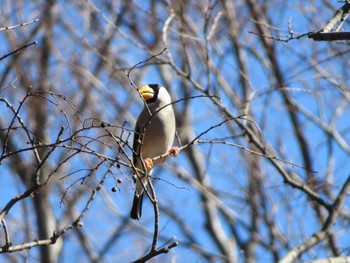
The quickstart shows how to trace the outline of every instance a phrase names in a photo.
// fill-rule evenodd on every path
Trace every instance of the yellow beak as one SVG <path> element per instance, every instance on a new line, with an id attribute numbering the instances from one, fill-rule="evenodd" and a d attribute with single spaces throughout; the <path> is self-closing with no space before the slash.
<path id="1" fill-rule="evenodd" d="M 145 101 L 149 100 L 149 99 L 153 98 L 154 94 L 154 90 L 147 85 L 139 89 L 139 92 L 141 96 L 142 96 Z"/>

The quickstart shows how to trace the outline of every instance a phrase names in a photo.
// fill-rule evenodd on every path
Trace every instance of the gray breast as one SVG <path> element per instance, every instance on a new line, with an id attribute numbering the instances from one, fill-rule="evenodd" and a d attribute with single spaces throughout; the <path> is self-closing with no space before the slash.
<path id="1" fill-rule="evenodd" d="M 168 152 L 173 144 L 175 132 L 175 119 L 173 110 L 171 106 L 170 106 L 163 109 L 159 112 L 153 116 L 148 124 L 147 123 L 149 119 L 149 115 L 148 111 L 142 112 L 143 118 L 144 122 L 137 123 L 142 131 L 143 125 L 145 130 L 142 149 L 142 158 L 153 158 Z M 165 160 L 158 160 L 154 162 L 154 167 Z"/>

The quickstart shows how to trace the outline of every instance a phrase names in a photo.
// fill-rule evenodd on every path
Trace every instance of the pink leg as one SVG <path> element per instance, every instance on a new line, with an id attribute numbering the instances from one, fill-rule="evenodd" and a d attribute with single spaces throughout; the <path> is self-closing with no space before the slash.
<path id="1" fill-rule="evenodd" d="M 179 155 L 180 149 L 177 147 L 173 146 L 169 151 L 171 155 L 174 155 L 172 156 L 177 157 Z"/>
<path id="2" fill-rule="evenodd" d="M 153 167 L 153 163 L 152 159 L 148 158 L 145 158 L 144 160 L 145 166 L 147 170 L 151 170 Z"/>

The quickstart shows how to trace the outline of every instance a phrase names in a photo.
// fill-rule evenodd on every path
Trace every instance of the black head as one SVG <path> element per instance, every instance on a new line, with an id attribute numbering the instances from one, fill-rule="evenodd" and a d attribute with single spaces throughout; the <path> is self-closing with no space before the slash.
<path id="1" fill-rule="evenodd" d="M 161 86 L 158 84 L 148 84 L 148 86 L 154 90 L 154 94 L 153 98 L 150 98 L 152 99 L 146 101 L 147 103 L 151 103 L 157 100 L 158 99 L 159 91 L 159 90 Z"/>

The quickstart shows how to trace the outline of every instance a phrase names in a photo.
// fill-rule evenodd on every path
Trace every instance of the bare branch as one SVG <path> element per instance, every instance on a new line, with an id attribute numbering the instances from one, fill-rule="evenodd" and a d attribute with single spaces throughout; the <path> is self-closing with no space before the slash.
<path id="1" fill-rule="evenodd" d="M 309 238 L 300 244 L 289 251 L 279 262 L 282 263 L 289 263 L 294 262 L 298 258 L 299 258 L 301 254 L 307 251 L 314 246 L 319 243 L 325 240 L 327 236 L 331 234 L 331 229 L 343 205 L 348 193 L 350 189 L 350 175 L 346 181 L 339 193 L 336 199 L 332 205 L 332 209 L 329 214 L 321 230 L 313 235 Z"/>
<path id="2" fill-rule="evenodd" d="M 14 29 L 18 27 L 27 26 L 32 23 L 38 22 L 39 21 L 38 17 L 37 19 L 35 19 L 25 22 L 12 26 L 8 26 L 1 28 L 0 27 L 0 31 L 7 30 L 9 30 Z"/>
<path id="3" fill-rule="evenodd" d="M 25 49 L 33 45 L 37 45 L 37 41 L 33 41 L 35 42 L 32 42 L 21 47 L 7 54 L 6 54 L 1 57 L 0 56 L 0 61 L 14 54 L 18 54 L 21 50 Z"/>
<path id="4" fill-rule="evenodd" d="M 161 254 L 165 254 L 169 252 L 170 250 L 171 249 L 177 246 L 178 246 L 178 242 L 174 242 L 168 246 L 162 247 L 164 248 L 154 250 L 150 253 L 139 259 L 135 261 L 132 262 L 135 263 L 142 263 L 148 261 L 148 260 Z"/>
<path id="5" fill-rule="evenodd" d="M 331 31 L 337 24 L 342 22 L 346 18 L 343 16 L 347 16 L 349 12 L 350 8 L 350 6 L 349 2 L 346 1 L 344 5 L 339 9 L 335 12 L 334 16 L 330 19 L 326 25 L 321 31 L 327 33 Z M 338 27 L 337 29 L 339 30 L 340 28 Z"/>

